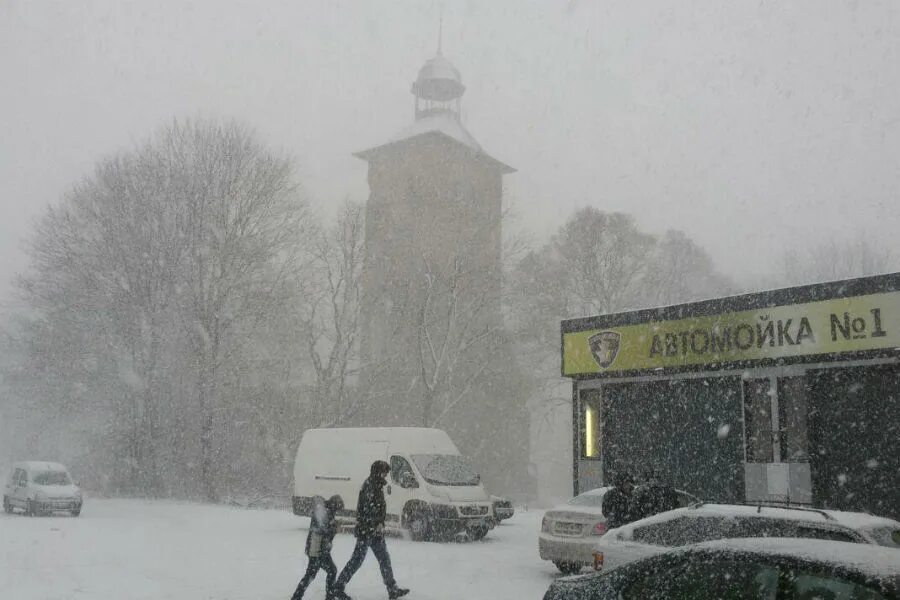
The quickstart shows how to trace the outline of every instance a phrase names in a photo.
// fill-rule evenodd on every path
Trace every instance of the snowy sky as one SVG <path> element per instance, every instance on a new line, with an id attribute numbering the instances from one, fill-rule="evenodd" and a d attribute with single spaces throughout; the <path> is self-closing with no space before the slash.
<path id="1" fill-rule="evenodd" d="M 440 5 L 444 14 L 444 53 L 461 69 L 467 89 L 463 121 L 487 151 L 520 171 L 507 179 L 507 192 L 522 225 L 542 236 L 584 203 L 633 213 L 651 231 L 682 228 L 712 251 L 720 267 L 744 279 L 760 278 L 777 260 L 778 250 L 806 242 L 861 234 L 899 251 L 900 210 L 900 4 L 893 0 L 616 1 L 492 0 L 347 1 L 329 0 L 194 0 L 37 2 L 3 0 L 0 9 L 0 299 L 9 293 L 9 278 L 25 264 L 21 246 L 32 220 L 103 157 L 129 148 L 173 117 L 210 116 L 239 118 L 254 127 L 266 142 L 293 154 L 311 199 L 325 211 L 345 196 L 366 198 L 365 165 L 350 154 L 386 140 L 413 119 L 409 86 L 422 62 L 434 53 Z"/>

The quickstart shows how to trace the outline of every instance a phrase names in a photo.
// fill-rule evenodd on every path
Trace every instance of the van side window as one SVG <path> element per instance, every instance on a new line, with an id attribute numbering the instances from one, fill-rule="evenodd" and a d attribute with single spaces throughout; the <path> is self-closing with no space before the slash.
<path id="1" fill-rule="evenodd" d="M 409 485 L 410 482 L 417 482 L 414 473 L 409 463 L 405 458 L 398 456 L 392 456 L 390 461 L 391 469 L 391 477 L 393 481 L 402 487 L 419 487 L 416 485 Z"/>

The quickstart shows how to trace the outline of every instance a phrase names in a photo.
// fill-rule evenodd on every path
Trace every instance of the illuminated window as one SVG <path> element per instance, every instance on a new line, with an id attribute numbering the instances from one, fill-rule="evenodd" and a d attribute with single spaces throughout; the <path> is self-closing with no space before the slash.
<path id="1" fill-rule="evenodd" d="M 597 459 L 601 458 L 601 413 L 600 390 L 586 390 L 580 393 L 581 403 L 581 423 L 582 457 Z"/>
<path id="2" fill-rule="evenodd" d="M 593 408 L 588 405 L 585 409 L 585 454 L 589 457 L 594 457 L 595 455 L 596 438 L 595 421 L 595 412 Z"/>

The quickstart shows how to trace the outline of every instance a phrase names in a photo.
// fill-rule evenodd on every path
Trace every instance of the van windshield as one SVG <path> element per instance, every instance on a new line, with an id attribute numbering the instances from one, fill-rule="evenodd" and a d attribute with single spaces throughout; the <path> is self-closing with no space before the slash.
<path id="1" fill-rule="evenodd" d="M 62 471 L 46 471 L 35 473 L 33 477 L 33 482 L 39 485 L 62 486 L 68 485 L 71 483 L 67 473 Z"/>
<path id="2" fill-rule="evenodd" d="M 411 457 L 427 482 L 436 485 L 479 485 L 480 477 L 474 470 L 461 456 L 455 455 L 431 454 L 418 454 Z"/>

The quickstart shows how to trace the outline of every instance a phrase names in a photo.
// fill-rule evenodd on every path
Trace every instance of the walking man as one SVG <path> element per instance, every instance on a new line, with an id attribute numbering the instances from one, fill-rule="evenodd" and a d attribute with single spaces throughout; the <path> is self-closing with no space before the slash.
<path id="1" fill-rule="evenodd" d="M 371 465 L 370 474 L 360 489 L 357 506 L 357 523 L 355 531 L 357 541 L 351 557 L 339 575 L 333 591 L 334 600 L 351 600 L 344 590 L 347 584 L 362 564 L 370 547 L 379 563 L 383 580 L 388 592 L 388 597 L 392 600 L 405 596 L 410 590 L 398 587 L 393 575 L 390 559 L 384 538 L 384 527 L 386 515 L 386 503 L 383 490 L 390 467 L 386 461 L 378 460 Z"/>

